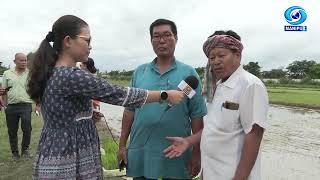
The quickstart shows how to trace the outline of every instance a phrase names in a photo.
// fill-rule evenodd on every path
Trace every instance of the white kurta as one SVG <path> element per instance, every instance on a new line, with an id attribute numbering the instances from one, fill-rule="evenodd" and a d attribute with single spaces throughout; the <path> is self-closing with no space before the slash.
<path id="1" fill-rule="evenodd" d="M 213 102 L 207 104 L 208 113 L 204 120 L 204 127 L 201 139 L 201 155 L 204 180 L 231 180 L 235 173 L 237 167 L 239 163 L 243 146 L 245 135 L 251 131 L 253 125 L 256 124 L 264 128 L 266 127 L 267 114 L 268 108 L 268 96 L 266 88 L 260 79 L 246 71 L 240 66 L 224 83 L 218 82 Z M 250 175 L 248 179 L 257 180 L 261 179 L 260 168 L 260 151 Z M 236 110 L 227 109 L 221 105 L 227 101 L 239 104 L 239 108 Z"/>

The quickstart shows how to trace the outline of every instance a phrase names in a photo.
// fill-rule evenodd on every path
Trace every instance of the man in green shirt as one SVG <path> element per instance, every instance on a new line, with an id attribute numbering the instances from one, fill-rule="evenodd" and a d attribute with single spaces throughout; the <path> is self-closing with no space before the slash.
<path id="1" fill-rule="evenodd" d="M 158 179 L 160 176 L 163 180 L 172 179 L 190 179 L 198 173 L 200 169 L 200 149 L 199 144 L 178 158 L 172 159 L 167 159 L 162 152 L 170 143 L 165 137 L 174 134 L 179 134 L 184 137 L 197 132 L 203 128 L 203 117 L 207 112 L 206 106 L 201 94 L 201 86 L 200 84 L 196 90 L 196 94 L 190 99 L 186 98 L 182 103 L 169 108 L 168 103 L 164 102 L 160 104 L 156 103 L 147 104 L 137 109 L 126 109 L 123 114 L 121 135 L 119 145 L 118 158 L 127 164 L 127 176 L 131 176 L 135 180 L 141 180 Z M 154 60 L 148 63 L 139 66 L 135 71 L 132 78 L 132 86 L 152 90 L 162 90 L 177 89 L 179 83 L 187 77 L 191 75 L 196 76 L 200 82 L 199 77 L 194 68 L 181 62 L 174 57 L 174 52 L 178 37 L 175 23 L 169 20 L 163 19 L 158 19 L 152 23 L 150 27 L 151 43 L 156 56 Z M 130 133 L 130 143 L 127 150 L 126 145 Z"/>
<path id="2" fill-rule="evenodd" d="M 13 160 L 17 160 L 20 156 L 19 157 L 18 144 L 18 138 L 17 133 L 19 126 L 19 121 L 21 118 L 21 125 L 23 136 L 21 146 L 21 156 L 28 158 L 30 157 L 29 151 L 29 147 L 32 127 L 31 126 L 31 122 L 32 102 L 29 96 L 26 91 L 26 86 L 28 75 L 27 62 L 27 58 L 25 54 L 21 53 L 16 53 L 14 63 L 16 64 L 15 68 L 8 70 L 4 72 L 3 77 L 2 88 L 7 88 L 8 90 L 6 94 L 2 96 L 3 98 L 4 104 L 6 107 L 5 111 L 10 145 L 11 146 L 12 156 Z"/>

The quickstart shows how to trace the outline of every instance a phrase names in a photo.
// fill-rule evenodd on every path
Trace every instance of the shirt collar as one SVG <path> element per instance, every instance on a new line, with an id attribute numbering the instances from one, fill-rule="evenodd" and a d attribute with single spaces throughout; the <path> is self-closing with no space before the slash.
<path id="1" fill-rule="evenodd" d="M 8 69 L 13 73 L 18 75 L 17 71 L 16 71 L 15 67 Z M 29 69 L 27 67 L 24 72 L 22 74 L 28 73 Z"/>
<path id="2" fill-rule="evenodd" d="M 152 69 L 155 71 L 160 74 L 159 68 L 158 67 L 156 63 L 157 61 L 157 56 L 150 64 Z M 176 59 L 174 56 L 173 61 L 171 65 L 163 74 L 164 74 L 172 70 L 176 69 L 177 65 Z"/>
<path id="3" fill-rule="evenodd" d="M 233 89 L 233 87 L 234 89 L 237 83 L 239 78 L 239 74 L 241 74 L 243 70 L 243 68 L 241 64 L 231 75 L 226 81 L 222 83 L 222 82 L 221 78 L 217 83 L 217 85 L 221 84 L 225 86 Z"/>

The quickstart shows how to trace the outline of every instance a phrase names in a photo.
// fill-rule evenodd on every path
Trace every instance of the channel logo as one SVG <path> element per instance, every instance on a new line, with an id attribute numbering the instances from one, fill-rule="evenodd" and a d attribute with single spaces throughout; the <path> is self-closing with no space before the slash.
<path id="1" fill-rule="evenodd" d="M 293 7 L 289 7 L 284 13 L 284 16 L 286 20 L 290 25 L 286 26 L 284 26 L 284 30 L 287 31 L 307 31 L 307 26 L 301 26 L 300 24 L 304 23 L 305 22 L 307 18 L 307 14 L 305 10 L 302 7 L 298 6 L 291 6 Z"/>

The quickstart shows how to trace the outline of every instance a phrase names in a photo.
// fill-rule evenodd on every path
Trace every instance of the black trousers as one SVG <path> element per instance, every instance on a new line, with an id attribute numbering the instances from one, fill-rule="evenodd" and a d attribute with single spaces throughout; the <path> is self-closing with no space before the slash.
<path id="1" fill-rule="evenodd" d="M 29 149 L 31 134 L 32 129 L 31 124 L 31 120 L 32 104 L 30 103 L 19 103 L 17 104 L 9 104 L 5 110 L 7 126 L 8 130 L 9 140 L 12 153 L 18 153 L 18 137 L 17 133 L 19 128 L 19 121 L 21 118 L 21 127 L 23 134 L 23 136 L 21 144 L 21 149 L 22 153 L 25 150 Z"/>

